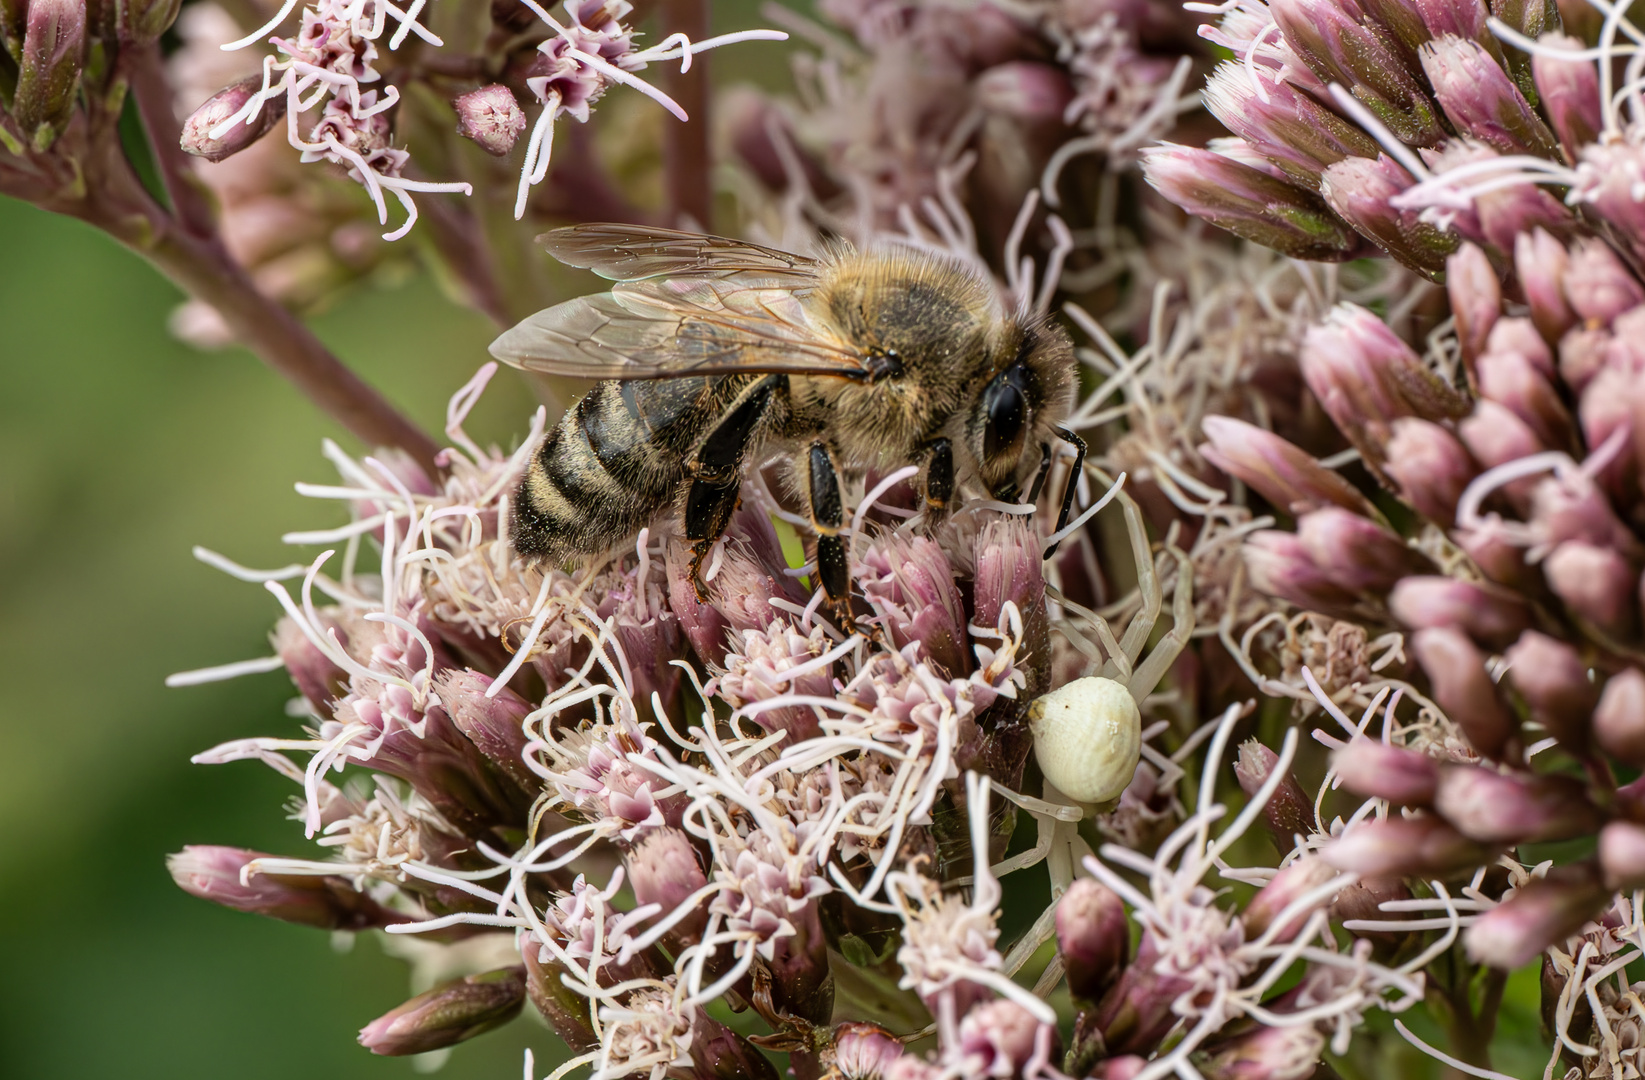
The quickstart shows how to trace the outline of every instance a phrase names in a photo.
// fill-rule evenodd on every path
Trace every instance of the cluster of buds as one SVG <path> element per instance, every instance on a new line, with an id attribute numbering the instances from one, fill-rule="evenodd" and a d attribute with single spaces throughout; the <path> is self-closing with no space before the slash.
<path id="1" fill-rule="evenodd" d="M 1605 232 L 1637 254 L 1645 237 L 1637 196 L 1639 117 L 1625 122 L 1619 107 L 1623 94 L 1610 95 L 1618 18 L 1589 43 L 1559 32 L 1552 6 L 1422 2 L 1365 5 L 1332 0 L 1239 0 L 1205 36 L 1236 53 L 1209 78 L 1203 95 L 1208 108 L 1234 135 L 1205 149 L 1168 145 L 1148 151 L 1144 167 L 1152 184 L 1179 206 L 1246 238 L 1300 258 L 1341 261 L 1380 249 L 1418 273 L 1439 279 L 1449 257 L 1464 241 L 1480 246 L 1501 269 L 1516 259 L 1516 240 L 1538 226 L 1563 239 Z M 1567 187 L 1564 203 L 1538 184 Z"/>

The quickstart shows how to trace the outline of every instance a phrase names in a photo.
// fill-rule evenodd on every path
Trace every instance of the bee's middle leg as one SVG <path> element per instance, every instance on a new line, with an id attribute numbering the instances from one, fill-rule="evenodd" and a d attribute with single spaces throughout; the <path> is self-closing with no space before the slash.
<path id="1" fill-rule="evenodd" d="M 1060 511 L 1054 531 L 1059 532 L 1066 526 L 1070 517 L 1072 505 L 1082 473 L 1088 446 L 1082 438 L 1069 429 L 1058 428 L 1055 433 L 1061 440 L 1073 446 L 1076 452 L 1075 459 L 1070 469 L 1064 488 Z M 1050 544 L 1042 556 L 1049 559 L 1057 550 L 1058 544 Z"/>
<path id="2" fill-rule="evenodd" d="M 724 533 L 737 506 L 741 483 L 741 460 L 756 426 L 765 413 L 781 376 L 772 376 L 758 383 L 737 405 L 724 415 L 704 440 L 690 466 L 692 479 L 683 514 L 686 538 L 693 543 L 690 571 L 693 585 L 700 602 L 707 602 L 707 592 L 700 574 L 702 564 L 715 543 Z"/>
<path id="3" fill-rule="evenodd" d="M 924 501 L 928 518 L 935 518 L 946 510 L 953 498 L 955 482 L 954 461 L 951 440 L 940 436 L 926 444 L 925 488 Z"/>

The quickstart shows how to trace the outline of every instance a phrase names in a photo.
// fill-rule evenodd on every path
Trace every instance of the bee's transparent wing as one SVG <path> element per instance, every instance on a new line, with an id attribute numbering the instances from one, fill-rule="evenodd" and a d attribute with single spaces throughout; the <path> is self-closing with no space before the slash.
<path id="1" fill-rule="evenodd" d="M 635 281 L 663 277 L 728 278 L 742 276 L 793 289 L 815 285 L 818 266 L 817 260 L 722 237 L 619 224 L 587 224 L 553 230 L 538 237 L 550 254 L 566 265 L 589 269 L 600 276 L 617 281 Z"/>
<path id="2" fill-rule="evenodd" d="M 861 377 L 866 374 L 862 357 L 811 317 L 803 301 L 791 290 L 714 278 L 690 280 L 646 280 L 620 284 L 611 293 L 586 296 L 541 311 L 500 336 L 491 346 L 491 354 L 508 363 L 533 372 L 601 379 L 647 379 L 730 374 L 780 373 Z"/>

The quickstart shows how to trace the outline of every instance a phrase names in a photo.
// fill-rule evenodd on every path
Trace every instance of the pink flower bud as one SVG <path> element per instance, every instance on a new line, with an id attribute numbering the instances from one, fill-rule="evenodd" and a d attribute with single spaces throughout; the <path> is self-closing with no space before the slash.
<path id="1" fill-rule="evenodd" d="M 1502 353 L 1517 353 L 1524 357 L 1541 375 L 1550 380 L 1555 378 L 1556 372 L 1553 353 L 1548 343 L 1541 335 L 1534 322 L 1526 317 L 1503 317 L 1493 325 L 1487 341 L 1487 350 Z"/>
<path id="2" fill-rule="evenodd" d="M 87 12 L 85 0 L 29 0 L 26 9 L 26 21 L 10 113 L 35 151 L 44 153 L 65 129 L 74 111 L 85 48 Z"/>
<path id="3" fill-rule="evenodd" d="M 1590 862 L 1557 866 L 1544 878 L 1530 882 L 1497 907 L 1486 913 L 1466 931 L 1464 941 L 1471 960 L 1509 971 L 1524 965 L 1550 945 L 1561 943 L 1598 915 L 1613 893 L 1604 884 L 1598 866 Z"/>
<path id="4" fill-rule="evenodd" d="M 1190 213 L 1236 235 L 1293 257 L 1321 261 L 1340 261 L 1355 257 L 1361 249 L 1361 239 L 1330 211 L 1317 194 L 1211 151 L 1164 143 L 1140 151 L 1145 180 L 1169 200 Z"/>
<path id="5" fill-rule="evenodd" d="M 1559 339 L 1559 375 L 1577 394 L 1585 394 L 1586 389 L 1605 365 L 1607 351 L 1614 337 L 1608 328 L 1598 327 L 1574 326 Z"/>
<path id="6" fill-rule="evenodd" d="M 457 131 L 489 154 L 499 157 L 507 155 L 527 125 L 527 120 L 513 94 L 505 85 L 492 84 L 460 96 L 452 102 L 458 121 Z"/>
<path id="7" fill-rule="evenodd" d="M 1586 798 L 1582 783 L 1571 777 L 1556 775 L 1503 774 L 1478 766 L 1453 764 L 1442 767 L 1434 801 L 1435 810 L 1465 836 L 1485 844 L 1505 845 L 1562 840 L 1592 832 L 1599 824 L 1598 812 Z"/>
<path id="8" fill-rule="evenodd" d="M 1574 163 L 1583 145 L 1597 142 L 1599 133 L 1604 127 L 1597 72 L 1593 61 L 1586 59 L 1563 59 L 1553 54 L 1554 50 L 1579 52 L 1586 47 L 1583 41 L 1565 34 L 1555 32 L 1542 35 L 1538 40 L 1543 48 L 1532 55 L 1531 63 L 1538 94 L 1568 159 Z"/>
<path id="9" fill-rule="evenodd" d="M 775 1065 L 746 1038 L 699 1009 L 691 1022 L 690 1071 L 681 1075 L 692 1080 L 779 1080 L 779 1074 Z"/>
<path id="10" fill-rule="evenodd" d="M 1578 320 L 1565 298 L 1564 276 L 1569 265 L 1569 255 L 1565 247 L 1544 229 L 1539 228 L 1515 238 L 1514 247 L 1515 269 L 1531 311 L 1532 319 L 1547 340 L 1556 341 Z"/>
<path id="11" fill-rule="evenodd" d="M 1432 422 L 1411 417 L 1394 420 L 1386 451 L 1388 458 L 1384 469 L 1396 482 L 1405 501 L 1429 519 L 1447 528 L 1454 524 L 1456 506 L 1463 492 L 1479 471 L 1467 449 L 1448 429 Z"/>
<path id="12" fill-rule="evenodd" d="M 1592 717 L 1592 730 L 1594 738 L 1605 752 L 1634 767 L 1645 766 L 1645 673 L 1630 667 L 1608 679 Z"/>
<path id="13" fill-rule="evenodd" d="M 1522 599 L 1509 591 L 1486 584 L 1447 578 L 1426 576 L 1405 578 L 1390 593 L 1389 606 L 1396 619 L 1411 629 L 1456 627 L 1484 645 L 1499 648 L 1511 643 L 1528 624 L 1530 615 Z"/>
<path id="14" fill-rule="evenodd" d="M 1325 1047 L 1325 1039 L 1314 1024 L 1293 1024 L 1273 1027 L 1263 1026 L 1209 1049 L 1207 1059 L 1197 1066 L 1205 1080 L 1306 1080 L 1314 1074 Z"/>
<path id="15" fill-rule="evenodd" d="M 1446 286 L 1464 359 L 1469 365 L 1483 350 L 1489 334 L 1500 314 L 1502 298 L 1500 282 L 1495 269 L 1482 249 L 1475 244 L 1465 243 L 1446 260 Z"/>
<path id="16" fill-rule="evenodd" d="M 972 84 L 974 99 L 982 108 L 1003 116 L 1029 123 L 1061 122 L 1064 112 L 1075 93 L 1062 69 L 1053 65 L 1028 61 L 1013 61 L 990 68 L 976 77 Z"/>
<path id="17" fill-rule="evenodd" d="M 834 1067 L 841 1080 L 882 1080 L 893 1063 L 904 1055 L 903 1043 L 887 1030 L 875 1024 L 866 1022 L 844 1022 L 834 1028 Z"/>
<path id="18" fill-rule="evenodd" d="M 576 1053 L 586 1052 L 599 1046 L 601 1041 L 594 1032 L 589 1013 L 589 1001 L 562 980 L 569 972 L 559 960 L 541 946 L 539 939 L 528 935 L 520 940 L 521 955 L 526 969 L 526 992 L 529 999 L 553 1031 Z"/>
<path id="19" fill-rule="evenodd" d="M 1332 754 L 1332 766 L 1345 787 L 1356 794 L 1385 799 L 1393 803 L 1416 807 L 1430 805 L 1438 786 L 1439 763 L 1427 755 L 1358 736 Z"/>
<path id="20" fill-rule="evenodd" d="M 1588 666 L 1573 646 L 1528 629 L 1504 655 L 1509 665 L 1508 678 L 1530 708 L 1531 718 L 1539 722 L 1572 753 L 1582 757 L 1588 753 L 1590 737 L 1590 718 L 1599 699 L 1599 689 L 1589 677 Z"/>
<path id="21" fill-rule="evenodd" d="M 1580 228 L 1573 211 L 1560 200 L 1536 185 L 1514 185 L 1482 193 L 1474 202 L 1474 214 L 1460 213 L 1452 226 L 1467 237 L 1503 252 L 1514 251 L 1518 237 L 1539 228 L 1548 230 L 1556 236 L 1570 235 Z M 1432 155 L 1431 168 L 1436 173 L 1502 157 L 1495 149 L 1467 139 L 1450 141 L 1439 153 Z"/>
<path id="22" fill-rule="evenodd" d="M 1251 586 L 1259 592 L 1279 597 L 1302 608 L 1327 613 L 1352 612 L 1356 599 L 1354 595 L 1336 584 L 1314 564 L 1295 534 L 1276 530 L 1262 530 L 1248 535 L 1242 551 Z"/>
<path id="23" fill-rule="evenodd" d="M 1331 917 L 1334 922 L 1344 922 L 1352 920 L 1380 920 L 1401 917 L 1384 911 L 1381 906 L 1385 902 L 1407 900 L 1411 899 L 1411 892 L 1398 877 L 1370 877 L 1345 887 L 1338 895 L 1331 908 Z M 1389 931 L 1356 929 L 1349 932 L 1358 937 L 1370 940 L 1378 955 L 1388 955 L 1395 952 L 1411 938 L 1413 932 L 1396 930 Z"/>
<path id="24" fill-rule="evenodd" d="M 708 883 L 698 857 L 688 837 L 679 828 L 663 827 L 648 830 L 625 857 L 629 883 L 638 905 L 659 904 L 662 917 L 676 911 L 696 892 Z M 685 946 L 698 939 L 706 924 L 708 897 L 697 899 L 697 911 L 677 925 L 665 938 L 675 955 Z"/>
<path id="25" fill-rule="evenodd" d="M 1566 297 L 1572 309 L 1579 318 L 1599 324 L 1607 324 L 1623 313 L 1645 302 L 1645 290 L 1604 242 L 1597 239 L 1582 239 L 1573 245 L 1563 283 Z"/>
<path id="26" fill-rule="evenodd" d="M 452 1046 L 509 1022 L 519 1014 L 526 997 L 525 967 L 516 966 L 451 980 L 413 998 L 367 1025 L 359 1034 L 359 1042 L 377 1055 L 391 1056 L 419 1054 Z"/>
<path id="27" fill-rule="evenodd" d="M 1432 105 L 1422 88 L 1422 75 L 1393 49 L 1387 37 L 1362 21 L 1357 10 L 1326 0 L 1279 0 L 1269 6 L 1285 40 L 1321 81 L 1341 83 L 1408 146 L 1433 146 L 1445 137 Z"/>
<path id="28" fill-rule="evenodd" d="M 1120 979 L 1104 997 L 1093 1018 L 1110 1054 L 1149 1053 L 1179 1020 L 1173 1009 L 1173 1003 L 1184 994 L 1194 989 L 1195 983 L 1178 973 L 1185 958 L 1165 957 L 1152 930 L 1144 928 L 1135 958 L 1125 969 Z"/>
<path id="29" fill-rule="evenodd" d="M 1514 760 L 1519 754 L 1518 723 L 1502 702 L 1484 666 L 1484 658 L 1465 634 L 1454 627 L 1435 627 L 1419 631 L 1410 639 L 1413 650 L 1429 678 L 1436 702 L 1461 729 L 1470 744 L 1482 755 L 1498 760 Z"/>
<path id="30" fill-rule="evenodd" d="M 1465 398 L 1440 381 L 1414 351 L 1371 311 L 1349 304 L 1342 304 L 1333 309 L 1324 322 L 1310 327 L 1303 340 L 1301 365 L 1305 382 L 1344 435 L 1358 448 L 1374 468 L 1382 464 L 1393 420 L 1408 415 L 1436 421 L 1466 412 Z"/>
<path id="31" fill-rule="evenodd" d="M 1645 254 L 1645 207 L 1638 198 L 1634 179 L 1645 165 L 1645 151 L 1636 134 L 1621 139 L 1601 138 L 1580 148 L 1577 176 L 1570 198 L 1577 204 L 1585 204 L 1613 227 L 1616 238 L 1627 246 L 1636 259 Z M 1594 239 L 1593 244 L 1604 243 Z"/>
<path id="32" fill-rule="evenodd" d="M 1294 777 L 1288 773 L 1280 782 L 1264 808 L 1264 819 L 1279 851 L 1285 853 L 1292 849 L 1297 835 L 1307 836 L 1313 831 L 1313 801 L 1303 790 Z M 1278 762 L 1278 755 L 1257 740 L 1251 739 L 1240 745 L 1234 768 L 1236 779 L 1245 795 L 1252 796 L 1267 782 Z"/>
<path id="33" fill-rule="evenodd" d="M 195 844 L 167 857 L 167 867 L 177 885 L 189 894 L 237 910 L 322 929 L 357 931 L 405 922 L 407 917 L 384 908 L 364 893 L 355 890 L 347 878 L 300 875 L 252 874 L 242 881 L 243 870 L 251 861 L 274 857 L 245 849 Z"/>
<path id="34" fill-rule="evenodd" d="M 1482 467 L 1491 468 L 1549 449 L 1517 414 L 1496 402 L 1482 399 L 1477 402 L 1471 414 L 1458 424 L 1458 435 Z M 1519 509 L 1527 508 L 1530 494 L 1537 481 L 1537 477 L 1524 477 L 1502 487 L 1503 494 Z"/>
<path id="35" fill-rule="evenodd" d="M 1395 532 L 1335 506 L 1303 515 L 1298 522 L 1298 539 L 1313 563 L 1335 584 L 1350 591 L 1376 593 L 1386 591 L 1406 575 L 1430 572 L 1436 569 L 1430 560 L 1411 548 Z"/>
<path id="36" fill-rule="evenodd" d="M 1375 158 L 1349 157 L 1328 167 L 1321 175 L 1320 192 L 1332 210 L 1406 267 L 1431 279 L 1443 272 L 1449 255 L 1457 249 L 1457 236 L 1421 219 L 1419 210 L 1401 209 L 1390 204 L 1392 199 L 1415 184 L 1415 180 L 1402 166 L 1384 154 Z"/>
<path id="37" fill-rule="evenodd" d="M 1364 496 L 1337 473 L 1325 467 L 1300 448 L 1270 431 L 1232 417 L 1206 416 L 1201 426 L 1209 442 L 1199 447 L 1201 455 L 1218 468 L 1248 485 L 1279 509 L 1295 516 L 1330 505 L 1367 517 L 1376 513 Z"/>
<path id="38" fill-rule="evenodd" d="M 261 74 L 247 77 L 220 90 L 194 111 L 183 123 L 180 139 L 181 148 L 188 153 L 217 163 L 252 145 L 284 119 L 288 99 L 282 94 L 265 100 L 252 123 L 236 122 L 218 137 L 211 136 L 211 130 L 235 116 L 262 87 Z"/>
<path id="39" fill-rule="evenodd" d="M 1375 141 L 1284 79 L 1259 66 L 1251 69 L 1232 61 L 1224 61 L 1207 80 L 1202 96 L 1208 109 L 1229 129 L 1297 182 L 1317 191 L 1323 170 L 1348 156 L 1375 158 L 1379 152 Z M 1265 94 L 1258 94 L 1252 79 L 1260 80 Z"/>
<path id="40" fill-rule="evenodd" d="M 1443 111 L 1460 133 L 1476 138 L 1505 154 L 1530 154 L 1549 158 L 1558 154 L 1556 140 L 1503 69 L 1478 42 L 1445 35 L 1427 43 L 1421 50 L 1421 61 Z"/>
<path id="41" fill-rule="evenodd" d="M 1597 546 L 1581 541 L 1569 541 L 1560 544 L 1543 563 L 1549 585 L 1574 614 L 1613 636 L 1623 637 L 1633 634 L 1638 622 L 1638 574 L 1624 557 L 1611 548 Z"/>
<path id="42" fill-rule="evenodd" d="M 1132 1080 L 1141 1073 L 1148 1063 L 1145 1058 L 1135 1055 L 1119 1055 L 1099 1062 L 1091 1076 L 1091 1080 Z"/>
<path id="43" fill-rule="evenodd" d="M 1521 419 L 1541 443 L 1553 447 L 1570 445 L 1574 427 L 1573 420 L 1547 376 L 1530 360 L 1520 353 L 1488 351 L 1475 362 L 1480 397 L 1500 404 Z"/>
<path id="44" fill-rule="evenodd" d="M 1489 520 L 1477 528 L 1453 531 L 1452 537 L 1490 580 L 1520 591 L 1540 591 L 1542 587 L 1539 573 L 1534 573 L 1525 560 L 1526 547 L 1509 537 L 1502 522 Z"/>
<path id="45" fill-rule="evenodd" d="M 1067 974 L 1070 991 L 1075 997 L 1087 1001 L 1098 1001 L 1125 965 L 1130 951 L 1129 931 L 1124 905 L 1117 894 L 1092 879 L 1082 878 L 1075 881 L 1057 903 L 1055 920 L 1058 948 Z"/>
<path id="46" fill-rule="evenodd" d="M 1260 889 L 1246 906 L 1240 917 L 1249 941 L 1264 934 L 1292 903 L 1320 888 L 1337 876 L 1337 871 L 1318 857 L 1310 855 L 1301 858 L 1281 870 Z M 1326 895 L 1318 897 L 1312 906 L 1303 908 L 1292 914 L 1273 939 L 1277 943 L 1289 942 L 1301 933 L 1313 912 L 1327 906 L 1333 897 Z"/>
<path id="47" fill-rule="evenodd" d="M 955 583 L 956 574 L 941 547 L 928 537 L 910 537 L 887 531 L 860 545 L 855 576 L 880 625 L 887 630 L 893 646 L 899 650 L 916 641 L 922 654 L 952 676 L 960 676 L 970 670 L 964 605 Z"/>
<path id="48" fill-rule="evenodd" d="M 1581 394 L 1578 413 L 1585 445 L 1592 447 L 1602 446 L 1620 430 L 1625 428 L 1621 450 L 1593 477 L 1609 496 L 1621 505 L 1627 505 L 1639 490 L 1639 445 L 1633 434 L 1634 413 L 1638 407 L 1640 374 L 1604 366 L 1588 382 Z"/>
<path id="49" fill-rule="evenodd" d="M 505 686 L 493 697 L 485 696 L 493 680 L 484 674 L 466 669 L 450 669 L 437 678 L 439 696 L 453 723 L 481 752 L 525 792 L 540 790 L 542 780 L 525 765 L 524 754 L 527 740 L 522 728 L 523 719 L 534 709 L 531 704 Z"/>
<path id="50" fill-rule="evenodd" d="M 1469 871 L 1495 858 L 1500 848 L 1470 840 L 1440 818 L 1422 815 L 1414 818 L 1392 817 L 1361 822 L 1321 849 L 1320 857 L 1334 868 L 1367 876 L 1447 877 Z"/>
<path id="51" fill-rule="evenodd" d="M 1627 891 L 1645 887 L 1645 826 L 1628 821 L 1617 820 L 1608 823 L 1600 830 L 1598 842 L 1598 856 L 1606 885 L 1610 889 Z"/>
<path id="52" fill-rule="evenodd" d="M 1034 1058 L 1044 1025 L 1023 1006 L 1010 999 L 1002 998 L 975 1005 L 963 1018 L 959 1027 L 959 1048 L 966 1058 L 977 1063 L 982 1075 L 995 1076 L 1020 1075 L 1024 1067 Z M 1051 1041 L 1055 1041 L 1055 1029 L 1045 1029 L 1051 1032 Z"/>

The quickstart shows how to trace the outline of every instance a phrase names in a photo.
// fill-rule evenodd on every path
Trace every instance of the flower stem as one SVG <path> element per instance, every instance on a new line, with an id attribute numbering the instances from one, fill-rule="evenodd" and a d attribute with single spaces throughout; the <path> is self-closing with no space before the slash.
<path id="1" fill-rule="evenodd" d="M 370 446 L 398 446 L 434 474 L 438 444 L 333 355 L 305 325 L 278 303 L 261 293 L 218 241 L 194 236 L 176 228 L 161 231 L 150 244 L 132 244 L 179 286 L 217 311 L 241 342 L 335 420 Z"/>
<path id="2" fill-rule="evenodd" d="M 692 57 L 690 71 L 683 73 L 671 66 L 665 85 L 666 92 L 690 115 L 690 122 L 668 122 L 665 129 L 664 166 L 667 177 L 670 225 L 678 228 L 686 217 L 705 230 L 712 225 L 712 198 L 709 135 L 709 89 L 706 53 Z M 665 0 L 661 10 L 665 33 L 683 32 L 696 42 L 709 36 L 709 6 L 706 0 Z"/>
<path id="3" fill-rule="evenodd" d="M 157 44 L 135 46 L 129 69 L 132 91 L 176 221 L 186 232 L 203 237 L 214 236 L 216 232 L 212 202 L 195 174 L 192 160 L 180 145 L 181 125 L 172 109 L 172 91 L 166 80 L 163 64 Z"/>

